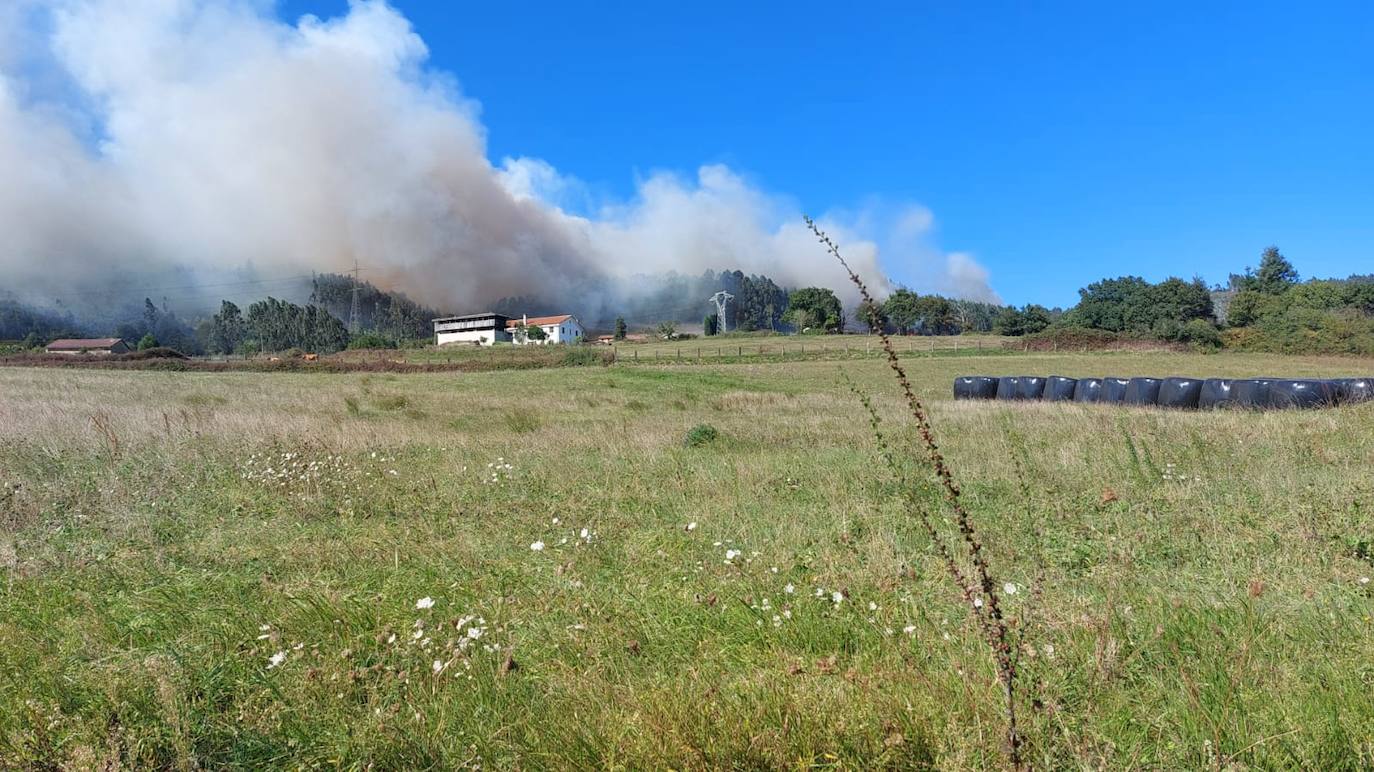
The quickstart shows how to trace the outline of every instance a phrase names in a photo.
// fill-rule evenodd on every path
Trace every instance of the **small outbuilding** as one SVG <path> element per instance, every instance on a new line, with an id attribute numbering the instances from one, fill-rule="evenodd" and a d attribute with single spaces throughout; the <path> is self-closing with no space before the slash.
<path id="1" fill-rule="evenodd" d="M 61 339 L 53 341 L 46 346 L 46 352 L 52 354 L 75 355 L 81 354 L 100 355 L 107 355 L 128 353 L 131 349 L 122 338 L 91 338 L 89 339 Z"/>

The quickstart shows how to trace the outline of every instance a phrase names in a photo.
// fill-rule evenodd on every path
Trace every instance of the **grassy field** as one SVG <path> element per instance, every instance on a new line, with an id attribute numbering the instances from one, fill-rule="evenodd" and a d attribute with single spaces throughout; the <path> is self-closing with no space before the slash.
<path id="1" fill-rule="evenodd" d="M 777 360 L 815 358 L 842 358 L 877 357 L 881 352 L 878 337 L 870 335 L 753 335 L 745 334 L 677 341 L 651 341 L 640 343 L 619 343 L 614 346 L 619 360 L 634 362 L 682 362 L 756 359 Z M 895 346 L 901 353 L 919 353 L 992 352 L 1001 348 L 1011 339 L 999 336 L 897 336 L 892 339 Z"/>
<path id="2" fill-rule="evenodd" d="M 879 338 L 867 335 L 780 335 L 744 334 L 672 341 L 620 342 L 612 346 L 544 347 L 502 346 L 479 348 L 468 345 L 429 346 L 416 349 L 341 352 L 328 358 L 359 362 L 387 361 L 435 365 L 474 365 L 480 362 L 494 361 L 508 367 L 517 367 L 532 362 L 568 357 L 587 359 L 614 354 L 618 363 L 628 365 L 774 363 L 804 361 L 831 361 L 878 358 L 882 355 Z M 892 338 L 896 347 L 903 355 L 954 356 L 996 355 L 1010 352 L 1004 346 L 1011 338 L 987 335 L 967 336 L 904 336 Z"/>
<path id="3" fill-rule="evenodd" d="M 874 398 L 904 456 L 920 463 L 886 369 L 865 361 L 589 367 L 444 374 L 192 373 L 0 368 L 0 768 L 671 768 L 994 768 L 1003 765 L 1001 700 L 991 658 L 962 601 L 879 465 L 864 413 L 839 377 L 842 370 Z M 1196 413 L 1055 404 L 953 403 L 948 393 L 955 374 L 1174 375 L 1338 375 L 1374 371 L 1374 361 L 1257 355 L 1099 354 L 913 357 L 910 369 L 983 537 L 1012 614 L 1025 617 L 1021 685 L 1027 754 L 1037 768 L 1371 768 L 1374 755 L 1374 404 L 1308 412 Z M 698 423 L 717 429 L 715 441 L 687 448 L 683 437 Z"/>

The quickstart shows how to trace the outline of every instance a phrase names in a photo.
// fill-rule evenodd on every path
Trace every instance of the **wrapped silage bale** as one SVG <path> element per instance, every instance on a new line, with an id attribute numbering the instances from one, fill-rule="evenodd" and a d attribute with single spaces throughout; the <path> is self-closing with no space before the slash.
<path id="1" fill-rule="evenodd" d="M 998 386 L 994 397 L 998 400 L 1014 400 L 1018 398 L 1019 378 L 1010 376 L 999 377 Z"/>
<path id="2" fill-rule="evenodd" d="M 1163 380 L 1159 387 L 1156 404 L 1162 407 L 1181 409 L 1196 409 L 1199 405 L 1200 394 L 1203 383 L 1201 379 L 1181 377 L 1171 377 Z"/>
<path id="3" fill-rule="evenodd" d="M 1077 378 L 1074 391 L 1073 401 L 1083 403 L 1095 403 L 1101 400 L 1103 388 L 1103 378 Z"/>
<path id="4" fill-rule="evenodd" d="M 1203 409 L 1213 409 L 1229 407 L 1232 405 L 1232 379 L 1210 378 L 1203 381 L 1198 400 L 1198 408 Z"/>
<path id="5" fill-rule="evenodd" d="M 1336 391 L 1334 385 L 1328 381 L 1315 379 L 1286 379 L 1272 381 L 1268 391 L 1267 407 L 1281 409 L 1289 408 L 1316 408 L 1334 404 Z"/>
<path id="6" fill-rule="evenodd" d="M 1261 409 L 1267 407 L 1269 390 L 1273 379 L 1263 378 L 1233 380 L 1231 386 L 1231 404 L 1237 407 L 1249 409 Z"/>
<path id="7" fill-rule="evenodd" d="M 1123 399 L 1124 404 L 1139 406 L 1157 404 L 1161 383 L 1160 379 L 1145 377 L 1130 378 Z"/>
<path id="8" fill-rule="evenodd" d="M 1017 398 L 1023 400 L 1038 400 L 1042 398 L 1046 383 L 1046 378 L 1039 376 L 1020 376 L 1018 379 L 1018 394 Z"/>
<path id="9" fill-rule="evenodd" d="M 1347 404 L 1363 402 L 1374 399 L 1374 378 L 1342 378 L 1331 381 L 1336 389 L 1336 396 L 1339 404 Z"/>
<path id="10" fill-rule="evenodd" d="M 1100 402 L 1109 403 L 1122 403 L 1125 397 L 1127 387 L 1130 379 L 1110 377 L 1102 379 L 1102 390 Z"/>
<path id="11" fill-rule="evenodd" d="M 990 399 L 995 398 L 999 379 L 994 377 L 982 376 L 963 376 L 955 378 L 953 390 L 955 399 Z"/>
<path id="12" fill-rule="evenodd" d="M 1046 381 L 1043 392 L 1043 400 L 1048 401 L 1071 401 L 1074 397 L 1077 379 L 1060 376 L 1050 376 Z"/>

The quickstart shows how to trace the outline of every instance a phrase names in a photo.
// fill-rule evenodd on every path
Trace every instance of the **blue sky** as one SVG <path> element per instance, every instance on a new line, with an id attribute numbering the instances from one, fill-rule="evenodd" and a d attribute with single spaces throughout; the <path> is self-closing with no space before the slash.
<path id="1" fill-rule="evenodd" d="M 759 186 L 815 213 L 872 202 L 918 202 L 933 211 L 940 248 L 970 253 L 991 272 L 992 285 L 1008 302 L 1071 306 L 1078 288 L 1097 278 L 1134 273 L 1152 279 L 1199 275 L 1214 283 L 1256 261 L 1263 246 L 1277 243 L 1306 277 L 1374 271 L 1374 3 L 1225 3 L 1189 4 L 869 3 L 843 13 L 836 3 L 470 3 L 393 0 L 429 46 L 432 67 L 452 73 L 467 96 L 480 102 L 491 157 L 537 156 L 610 196 L 632 196 L 637 178 L 664 168 L 690 174 L 703 163 L 724 162 Z M 345 0 L 290 0 L 277 6 L 282 18 L 343 13 Z M 892 277 L 902 281 L 908 266 L 887 264 Z"/>

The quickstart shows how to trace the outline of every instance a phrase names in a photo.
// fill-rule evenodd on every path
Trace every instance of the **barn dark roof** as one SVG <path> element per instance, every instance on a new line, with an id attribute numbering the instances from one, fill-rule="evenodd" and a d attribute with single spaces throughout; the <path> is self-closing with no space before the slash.
<path id="1" fill-rule="evenodd" d="M 49 350 L 71 350 L 94 349 L 105 349 L 114 347 L 122 342 L 122 338 L 91 338 L 89 339 L 61 339 L 53 341 L 45 347 Z"/>

